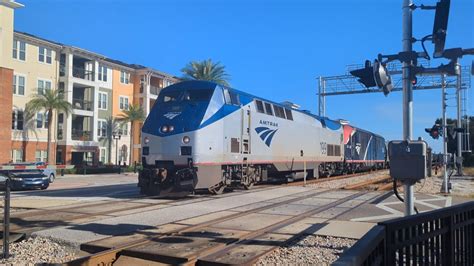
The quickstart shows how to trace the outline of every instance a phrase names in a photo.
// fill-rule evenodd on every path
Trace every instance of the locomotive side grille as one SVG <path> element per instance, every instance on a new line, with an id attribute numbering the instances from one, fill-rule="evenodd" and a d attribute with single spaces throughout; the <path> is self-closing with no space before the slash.
<path id="1" fill-rule="evenodd" d="M 231 138 L 231 152 L 234 153 L 240 153 L 240 144 L 237 138 Z"/>
<path id="2" fill-rule="evenodd" d="M 335 146 L 335 156 L 341 156 L 341 146 L 337 145 L 333 145 Z"/>
<path id="3" fill-rule="evenodd" d="M 327 155 L 330 156 L 334 156 L 334 145 L 330 144 L 328 144 L 327 147 Z"/>

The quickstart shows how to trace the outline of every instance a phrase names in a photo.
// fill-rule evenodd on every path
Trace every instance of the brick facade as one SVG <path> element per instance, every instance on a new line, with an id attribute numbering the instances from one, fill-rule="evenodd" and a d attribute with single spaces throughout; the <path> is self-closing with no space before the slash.
<path id="1" fill-rule="evenodd" d="M 12 97 L 13 93 L 12 89 L 13 81 L 13 71 L 14 70 L 0 67 L 0 105 L 3 111 L 0 117 L 0 147 L 2 147 L 0 150 L 0 163 L 8 163 L 11 159 L 11 150 L 6 147 L 11 147 L 12 127 L 12 118 L 11 111 L 8 111 L 13 109 L 12 103 L 13 101 Z"/>
<path id="2" fill-rule="evenodd" d="M 36 151 L 47 151 L 47 142 L 29 141 L 12 141 L 11 146 L 11 150 L 23 150 L 23 161 L 28 162 L 34 162 L 36 159 Z M 51 147 L 50 163 L 54 164 L 54 161 L 51 161 L 54 159 L 54 155 L 56 148 L 56 144 L 52 142 Z"/>

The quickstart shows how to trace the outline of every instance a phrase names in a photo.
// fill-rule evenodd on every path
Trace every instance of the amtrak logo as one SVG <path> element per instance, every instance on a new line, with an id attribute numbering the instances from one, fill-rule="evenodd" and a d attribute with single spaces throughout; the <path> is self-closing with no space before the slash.
<path id="1" fill-rule="evenodd" d="M 255 130 L 259 136 L 265 143 L 269 148 L 271 144 L 271 142 L 275 134 L 278 129 L 271 129 L 267 127 L 256 127 Z"/>
<path id="2" fill-rule="evenodd" d="M 165 114 L 164 113 L 164 117 L 168 118 L 170 120 L 174 119 L 175 117 L 181 114 L 181 112 L 169 112 Z"/>

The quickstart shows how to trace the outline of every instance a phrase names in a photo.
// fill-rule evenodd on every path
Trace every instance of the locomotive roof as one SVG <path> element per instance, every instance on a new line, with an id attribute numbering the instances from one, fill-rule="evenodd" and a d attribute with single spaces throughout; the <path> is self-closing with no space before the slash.
<path id="1" fill-rule="evenodd" d="M 296 111 L 320 120 L 331 121 L 331 122 L 341 124 L 337 120 L 333 120 L 329 118 L 316 115 L 312 113 L 307 110 L 296 109 L 284 104 L 275 102 L 264 98 L 247 93 L 236 89 L 213 82 L 200 80 L 189 80 L 187 81 L 183 81 L 169 86 L 164 89 L 165 91 L 172 90 L 177 90 L 186 89 L 190 90 L 209 89 L 214 89 L 218 86 L 225 88 L 232 92 L 234 92 L 239 95 L 247 97 L 253 99 L 264 101 L 278 106 Z"/>

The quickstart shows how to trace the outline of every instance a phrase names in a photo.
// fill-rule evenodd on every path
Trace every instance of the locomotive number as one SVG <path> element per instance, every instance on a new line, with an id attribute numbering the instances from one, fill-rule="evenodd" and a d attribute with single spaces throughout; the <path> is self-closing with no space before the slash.
<path id="1" fill-rule="evenodd" d="M 320 142 L 321 150 L 321 154 L 323 154 L 323 155 L 327 154 L 327 143 L 325 142 Z"/>

